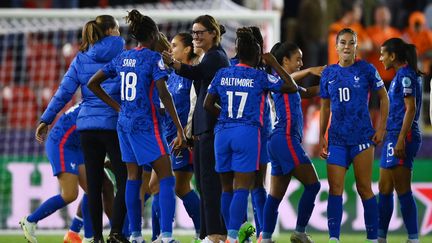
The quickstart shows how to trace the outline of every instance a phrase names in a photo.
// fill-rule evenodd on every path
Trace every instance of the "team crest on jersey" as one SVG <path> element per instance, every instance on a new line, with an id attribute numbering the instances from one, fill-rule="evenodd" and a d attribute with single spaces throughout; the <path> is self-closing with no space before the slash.
<path id="1" fill-rule="evenodd" d="M 278 78 L 270 74 L 267 74 L 268 78 L 268 80 L 272 83 L 277 83 L 278 82 Z"/>
<path id="2" fill-rule="evenodd" d="M 158 63 L 158 66 L 160 70 L 165 70 L 165 66 L 163 61 L 161 58 Z"/>
<path id="3" fill-rule="evenodd" d="M 375 77 L 377 80 L 381 80 L 382 78 L 380 76 L 378 71 L 375 71 Z"/>
<path id="4" fill-rule="evenodd" d="M 406 77 L 405 76 L 402 80 L 402 83 L 403 87 L 409 87 L 411 85 L 411 81 L 410 78 Z"/>

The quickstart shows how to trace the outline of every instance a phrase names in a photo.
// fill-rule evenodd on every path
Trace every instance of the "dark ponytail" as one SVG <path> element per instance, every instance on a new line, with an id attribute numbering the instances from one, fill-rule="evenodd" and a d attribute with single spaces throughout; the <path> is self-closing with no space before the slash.
<path id="1" fill-rule="evenodd" d="M 133 38 L 140 42 L 146 42 L 152 40 L 157 40 L 159 35 L 159 31 L 157 26 L 155 22 L 149 17 L 141 14 L 138 10 L 134 9 L 127 13 L 129 14 L 125 17 L 127 23 L 129 24 L 129 30 Z"/>
<path id="2" fill-rule="evenodd" d="M 417 62 L 417 56 L 416 49 L 415 45 L 406 43 L 406 42 L 399 38 L 393 38 L 386 40 L 382 45 L 382 46 L 388 54 L 393 53 L 394 53 L 395 57 L 398 62 L 404 63 L 406 62 L 417 74 L 422 75 L 423 73 L 418 69 Z"/>
<path id="3" fill-rule="evenodd" d="M 245 60 L 250 61 L 258 59 L 257 55 L 261 55 L 260 50 L 261 48 L 258 43 L 251 29 L 247 27 L 243 27 L 236 30 L 237 38 L 237 55 L 240 60 L 247 61 Z"/>
<path id="4" fill-rule="evenodd" d="M 194 51 L 193 38 L 191 34 L 184 32 L 180 33 L 179 32 L 176 36 L 180 37 L 180 41 L 181 41 L 184 47 L 190 47 L 190 50 L 187 57 L 189 59 L 187 60 L 192 60 L 196 58 L 198 56 Z"/>

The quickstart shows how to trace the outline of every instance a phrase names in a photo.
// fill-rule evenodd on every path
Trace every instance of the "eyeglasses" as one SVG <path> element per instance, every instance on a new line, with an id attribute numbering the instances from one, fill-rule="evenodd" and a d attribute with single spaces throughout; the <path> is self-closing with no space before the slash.
<path id="1" fill-rule="evenodd" d="M 192 29 L 191 34 L 193 36 L 195 36 L 202 37 L 205 32 L 209 32 L 209 30 L 201 30 L 193 31 Z"/>

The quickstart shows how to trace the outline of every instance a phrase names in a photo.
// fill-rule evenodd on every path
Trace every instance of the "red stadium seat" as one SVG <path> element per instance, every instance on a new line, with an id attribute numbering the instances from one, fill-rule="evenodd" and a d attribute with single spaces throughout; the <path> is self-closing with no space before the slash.
<path id="1" fill-rule="evenodd" d="M 36 126 L 38 118 L 38 108 L 36 96 L 30 88 L 26 86 L 6 86 L 1 90 L 2 104 L 2 109 L 4 113 L 6 120 L 6 127 L 11 128 L 33 128 Z"/>

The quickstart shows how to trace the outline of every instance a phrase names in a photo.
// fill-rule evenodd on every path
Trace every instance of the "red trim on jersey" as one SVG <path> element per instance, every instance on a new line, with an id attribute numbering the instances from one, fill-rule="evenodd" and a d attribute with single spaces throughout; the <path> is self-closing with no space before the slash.
<path id="1" fill-rule="evenodd" d="M 259 119 L 261 126 L 265 125 L 263 124 L 264 108 L 266 95 L 263 92 L 261 99 L 260 108 L 260 112 Z"/>
<path id="2" fill-rule="evenodd" d="M 251 68 L 252 68 L 252 67 L 246 64 L 243 63 L 239 63 L 234 66 L 246 67 Z"/>
<path id="3" fill-rule="evenodd" d="M 256 163 L 256 170 L 259 170 L 259 165 L 261 153 L 260 154 L 261 150 L 261 141 L 260 128 L 258 128 L 258 146 L 257 151 L 258 151 Z"/>
<path id="4" fill-rule="evenodd" d="M 293 146 L 292 139 L 290 135 L 291 123 L 291 116 L 290 105 L 289 101 L 288 94 L 283 94 L 285 110 L 286 112 L 286 135 L 287 145 L 288 143 L 288 148 L 293 158 L 295 166 L 297 166 L 301 163 L 300 162 L 298 158 L 297 155 Z"/>
<path id="5" fill-rule="evenodd" d="M 154 80 L 152 80 L 150 85 L 149 98 L 151 108 L 152 118 L 154 126 L 155 137 L 162 155 L 165 155 L 166 153 L 165 148 L 162 141 L 159 129 L 159 125 L 158 120 L 156 113 L 156 109 L 153 103 L 153 99 L 152 101 L 153 96 L 153 92 L 155 83 Z"/>
<path id="6" fill-rule="evenodd" d="M 64 146 L 67 141 L 67 140 L 72 133 L 76 130 L 76 125 L 73 125 L 73 126 L 69 128 L 63 136 L 59 145 L 60 156 L 60 160 L 61 170 L 62 172 L 66 171 L 65 165 L 64 152 Z"/>
<path id="7" fill-rule="evenodd" d="M 412 142 L 412 130 L 410 129 L 407 134 L 406 140 L 408 141 L 406 142 Z"/>

